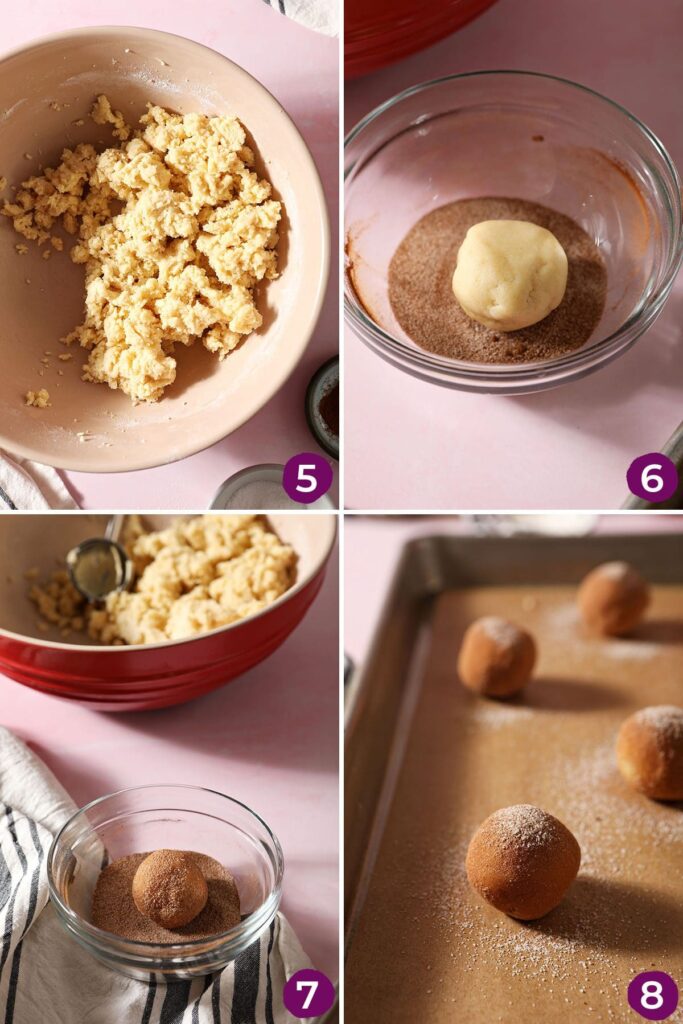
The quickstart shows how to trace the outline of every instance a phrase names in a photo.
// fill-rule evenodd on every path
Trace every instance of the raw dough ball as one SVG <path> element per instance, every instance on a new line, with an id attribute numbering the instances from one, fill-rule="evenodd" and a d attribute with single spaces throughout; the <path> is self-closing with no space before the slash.
<path id="1" fill-rule="evenodd" d="M 469 317 L 492 329 L 507 332 L 530 326 L 542 320 L 561 303 L 566 289 L 568 270 L 567 256 L 557 238 L 548 230 L 530 222 L 511 220 L 491 220 L 478 223 L 469 229 L 459 250 L 452 285 L 456 299 Z"/>
<path id="2" fill-rule="evenodd" d="M 489 697 L 505 698 L 514 695 L 526 685 L 532 673 L 536 659 L 536 646 L 531 634 L 502 617 L 488 616 L 477 620 L 469 626 L 465 633 L 459 653 L 457 668 L 462 683 L 469 689 Z"/>
<path id="3" fill-rule="evenodd" d="M 152 853 L 141 862 L 133 878 L 132 891 L 134 902 L 141 913 L 162 927 L 172 929 L 188 924 L 204 909 L 208 896 L 207 883 L 195 860 L 188 854 L 182 851 L 161 849 Z"/>
<path id="4" fill-rule="evenodd" d="M 581 852 L 575 837 L 557 818 L 536 806 L 523 804 L 504 808 L 495 812 L 483 822 L 471 840 L 466 857 L 467 876 L 472 887 L 491 905 L 512 917 L 522 920 L 532 920 L 542 917 L 559 904 L 577 874 L 581 859 Z"/>
<path id="5" fill-rule="evenodd" d="M 683 800 L 683 708 L 669 705 L 647 707 L 637 712 L 624 721 L 619 731 L 616 750 L 617 762 L 622 775 L 633 787 L 652 799 L 667 800 Z"/>
<path id="6" fill-rule="evenodd" d="M 625 562 L 615 561 L 596 566 L 583 580 L 578 591 L 578 605 L 585 624 L 593 632 L 609 636 L 618 636 L 630 633 L 641 621 L 650 600 L 649 587 L 637 571 Z"/>

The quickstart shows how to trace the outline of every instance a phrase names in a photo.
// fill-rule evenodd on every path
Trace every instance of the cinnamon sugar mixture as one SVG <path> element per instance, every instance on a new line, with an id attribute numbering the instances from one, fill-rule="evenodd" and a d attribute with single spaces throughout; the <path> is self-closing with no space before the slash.
<path id="1" fill-rule="evenodd" d="M 218 861 L 206 855 L 188 851 L 200 868 L 207 882 L 208 896 L 206 906 L 189 924 L 170 930 L 156 924 L 138 911 L 133 899 L 132 885 L 136 870 L 149 853 L 133 854 L 116 859 L 103 869 L 98 879 L 93 897 L 92 922 L 95 926 L 132 941 L 155 943 L 178 943 L 206 938 L 228 931 L 240 922 L 240 901 L 235 879 Z"/>
<path id="2" fill-rule="evenodd" d="M 397 248 L 389 267 L 388 284 L 391 307 L 402 328 L 417 345 L 440 356 L 477 363 L 522 363 L 561 357 L 585 344 L 596 329 L 604 308 L 607 283 L 606 269 L 601 253 L 593 241 L 573 219 L 542 205 L 515 198 L 480 198 L 460 200 L 433 210 L 416 223 Z M 568 279 L 565 295 L 559 307 L 538 323 L 512 332 L 495 331 L 473 320 L 462 310 L 453 293 L 451 283 L 459 249 L 469 228 L 482 221 L 501 219 L 529 221 L 551 231 L 563 247 L 568 257 Z"/>

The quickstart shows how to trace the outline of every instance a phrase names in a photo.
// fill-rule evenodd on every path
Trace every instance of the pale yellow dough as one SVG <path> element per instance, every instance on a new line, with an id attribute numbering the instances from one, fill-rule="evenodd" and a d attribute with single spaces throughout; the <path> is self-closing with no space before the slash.
<path id="1" fill-rule="evenodd" d="M 73 586 L 66 570 L 55 571 L 46 583 L 33 585 L 28 595 L 37 606 L 42 621 L 58 628 L 65 637 L 86 628 L 91 638 L 104 644 L 145 644 L 186 638 L 254 615 L 282 595 L 294 583 L 297 557 L 292 547 L 281 542 L 263 517 L 242 514 L 222 515 L 215 514 L 179 520 L 162 532 L 150 532 L 138 516 L 129 516 L 123 544 L 133 561 L 135 576 L 132 591 L 110 594 L 103 609 L 89 606 Z"/>
<path id="2" fill-rule="evenodd" d="M 277 278 L 277 230 L 282 205 L 271 197 L 271 185 L 254 171 L 254 153 L 245 143 L 245 130 L 236 118 L 193 113 L 180 116 L 150 104 L 134 134 L 105 96 L 98 97 L 90 114 L 97 124 L 110 124 L 121 144 L 98 155 L 93 146 L 84 143 L 63 152 L 59 166 L 23 181 L 12 202 L 5 202 L 0 212 L 12 219 L 15 230 L 28 240 L 60 247 L 62 241 L 50 233 L 57 222 L 78 240 L 71 250 L 71 260 L 85 266 L 85 321 L 62 340 L 67 344 L 76 342 L 89 352 L 82 379 L 122 389 L 134 402 L 159 400 L 176 375 L 175 344 L 191 345 L 196 339 L 222 359 L 263 322 L 252 295 L 257 281 Z"/>
<path id="3" fill-rule="evenodd" d="M 533 325 L 543 319 L 560 304 L 566 289 L 568 270 L 567 257 L 560 243 L 550 231 L 530 222 L 510 220 L 492 220 L 478 223 L 469 229 L 459 250 L 452 285 L 455 296 L 465 313 L 471 318 L 494 330 L 509 332 Z"/>
<path id="4" fill-rule="evenodd" d="M 30 390 L 26 392 L 24 399 L 24 405 L 42 409 L 47 408 L 51 406 L 50 395 L 46 389 L 40 389 L 35 391 Z"/>

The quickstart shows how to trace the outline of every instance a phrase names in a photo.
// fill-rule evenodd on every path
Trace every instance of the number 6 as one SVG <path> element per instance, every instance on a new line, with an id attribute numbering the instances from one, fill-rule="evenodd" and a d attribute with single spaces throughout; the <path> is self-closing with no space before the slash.
<path id="1" fill-rule="evenodd" d="M 310 1006 L 318 987 L 318 980 L 302 980 L 296 982 L 296 988 L 299 992 L 305 989 L 309 990 L 307 995 L 302 1005 L 302 1009 L 307 1010 Z"/>
<path id="2" fill-rule="evenodd" d="M 307 494 L 313 492 L 317 486 L 317 478 L 307 471 L 316 470 L 315 464 L 300 464 L 298 468 L 296 490 L 303 494 Z M 309 486 L 302 486 L 303 482 Z"/>
<path id="3" fill-rule="evenodd" d="M 641 476 L 641 481 L 643 489 L 649 493 L 657 493 L 663 489 L 664 485 L 664 480 L 658 473 L 652 472 L 655 470 L 662 470 L 662 464 L 650 464 L 643 469 Z"/>

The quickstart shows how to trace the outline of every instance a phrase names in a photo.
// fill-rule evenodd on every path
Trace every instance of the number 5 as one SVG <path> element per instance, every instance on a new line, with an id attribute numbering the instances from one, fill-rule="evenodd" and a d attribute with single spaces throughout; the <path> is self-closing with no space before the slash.
<path id="1" fill-rule="evenodd" d="M 308 993 L 302 1005 L 302 1010 L 307 1010 L 310 1006 L 319 984 L 317 980 L 302 980 L 296 982 L 296 988 L 298 992 L 302 991 L 304 989 L 309 989 Z"/>
<path id="2" fill-rule="evenodd" d="M 300 464 L 298 468 L 296 490 L 304 494 L 312 493 L 317 487 L 317 480 L 311 473 L 306 471 L 314 470 L 317 468 L 312 464 Z M 302 486 L 305 482 L 309 486 Z"/>

